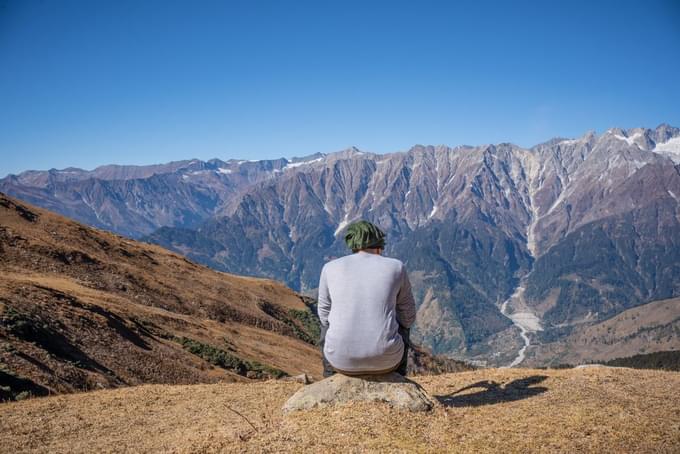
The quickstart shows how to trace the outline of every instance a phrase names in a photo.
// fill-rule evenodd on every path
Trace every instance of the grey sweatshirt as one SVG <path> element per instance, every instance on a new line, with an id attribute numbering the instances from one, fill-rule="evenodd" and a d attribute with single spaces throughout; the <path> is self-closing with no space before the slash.
<path id="1" fill-rule="evenodd" d="M 404 264 L 399 260 L 361 251 L 326 263 L 321 271 L 318 300 L 318 314 L 323 327 L 328 327 L 325 339 L 324 354 L 333 367 L 350 372 L 375 371 L 387 369 L 398 365 L 403 354 L 404 344 L 398 332 L 398 324 L 410 329 L 416 318 L 415 303 Z"/>

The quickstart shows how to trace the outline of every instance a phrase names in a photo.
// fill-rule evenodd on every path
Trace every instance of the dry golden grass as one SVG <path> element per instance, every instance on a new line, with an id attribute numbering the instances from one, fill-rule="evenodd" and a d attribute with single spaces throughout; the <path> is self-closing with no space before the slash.
<path id="1" fill-rule="evenodd" d="M 183 348 L 176 340 L 184 337 L 221 349 L 242 360 L 257 362 L 293 375 L 304 373 L 317 377 L 322 374 L 320 350 L 311 342 L 316 333 L 290 314 L 290 310 L 305 311 L 307 307 L 299 295 L 278 282 L 217 272 L 161 248 L 88 227 L 0 194 L 0 365 L 0 370 L 40 387 L 39 392 L 62 393 L 148 383 L 180 384 L 213 383 L 219 381 L 245 381 L 244 371 L 239 375 L 230 369 L 222 369 Z"/>
<path id="2" fill-rule="evenodd" d="M 568 370 L 496 369 L 415 378 L 431 395 L 441 397 L 432 413 L 414 414 L 393 409 L 382 403 L 347 405 L 285 415 L 279 410 L 283 404 L 301 385 L 288 382 L 270 382 L 179 386 L 154 385 L 28 400 L 0 405 L 0 429 L 3 452 L 150 452 L 304 452 L 651 452 L 680 452 L 680 377 L 679 373 L 611 368 L 589 368 Z"/>

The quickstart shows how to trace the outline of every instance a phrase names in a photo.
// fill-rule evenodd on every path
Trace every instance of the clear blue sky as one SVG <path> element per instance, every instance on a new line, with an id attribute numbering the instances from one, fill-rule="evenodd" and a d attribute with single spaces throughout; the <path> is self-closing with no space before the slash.
<path id="1" fill-rule="evenodd" d="M 0 176 L 24 170 L 71 167 L 91 168 L 105 163 L 144 164 L 191 158 L 254 159 L 297 156 L 338 150 L 353 145 L 371 152 L 401 151 L 417 143 L 450 145 L 513 142 L 527 147 L 555 136 L 571 137 L 612 127 L 654 127 L 663 121 L 680 127 L 680 1 L 543 1 L 539 2 L 325 1 L 69 1 L 0 0 Z"/>

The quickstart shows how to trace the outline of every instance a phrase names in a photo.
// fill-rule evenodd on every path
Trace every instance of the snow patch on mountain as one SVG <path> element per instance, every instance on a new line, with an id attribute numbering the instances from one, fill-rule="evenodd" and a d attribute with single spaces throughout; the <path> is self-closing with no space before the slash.
<path id="1" fill-rule="evenodd" d="M 322 161 L 325 158 L 321 157 L 320 157 L 315 159 L 307 161 L 298 162 L 292 163 L 288 163 L 283 169 L 287 169 L 299 167 L 303 165 L 308 165 L 313 163 Z"/>
<path id="2" fill-rule="evenodd" d="M 615 134 L 614 137 L 619 140 L 623 141 L 630 145 L 636 145 L 640 148 L 642 148 L 640 145 L 635 142 L 635 140 L 642 137 L 642 133 L 641 132 L 637 132 L 632 135 L 633 136 L 627 137 L 617 134 Z"/>
<path id="3" fill-rule="evenodd" d="M 663 143 L 656 144 L 655 148 L 652 150 L 656 153 L 665 155 L 672 159 L 676 163 L 680 163 L 680 137 L 674 137 Z"/>
<path id="4" fill-rule="evenodd" d="M 559 142 L 559 143 L 567 145 L 571 145 L 580 142 L 580 139 L 566 139 Z"/>
<path id="5" fill-rule="evenodd" d="M 346 213 L 344 218 L 343 221 L 341 221 L 336 230 L 334 233 L 334 235 L 336 238 L 338 234 L 347 226 L 349 222 L 348 219 L 349 213 Z"/>

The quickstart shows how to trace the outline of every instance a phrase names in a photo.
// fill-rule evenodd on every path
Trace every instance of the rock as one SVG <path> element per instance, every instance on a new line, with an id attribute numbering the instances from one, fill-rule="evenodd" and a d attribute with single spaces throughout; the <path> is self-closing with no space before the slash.
<path id="1" fill-rule="evenodd" d="M 383 375 L 367 375 L 351 377 L 340 374 L 336 374 L 323 380 L 304 387 L 297 391 L 286 403 L 283 407 L 284 412 L 309 409 L 330 404 L 339 404 L 353 401 L 376 402 L 386 402 L 394 407 L 414 411 L 427 411 L 433 408 L 433 401 L 419 385 L 394 372 Z"/>
<path id="2" fill-rule="evenodd" d="M 301 383 L 306 385 L 311 383 L 312 381 L 310 377 L 305 373 L 299 375 L 293 376 L 284 377 L 279 380 L 284 381 L 291 381 Z"/>

